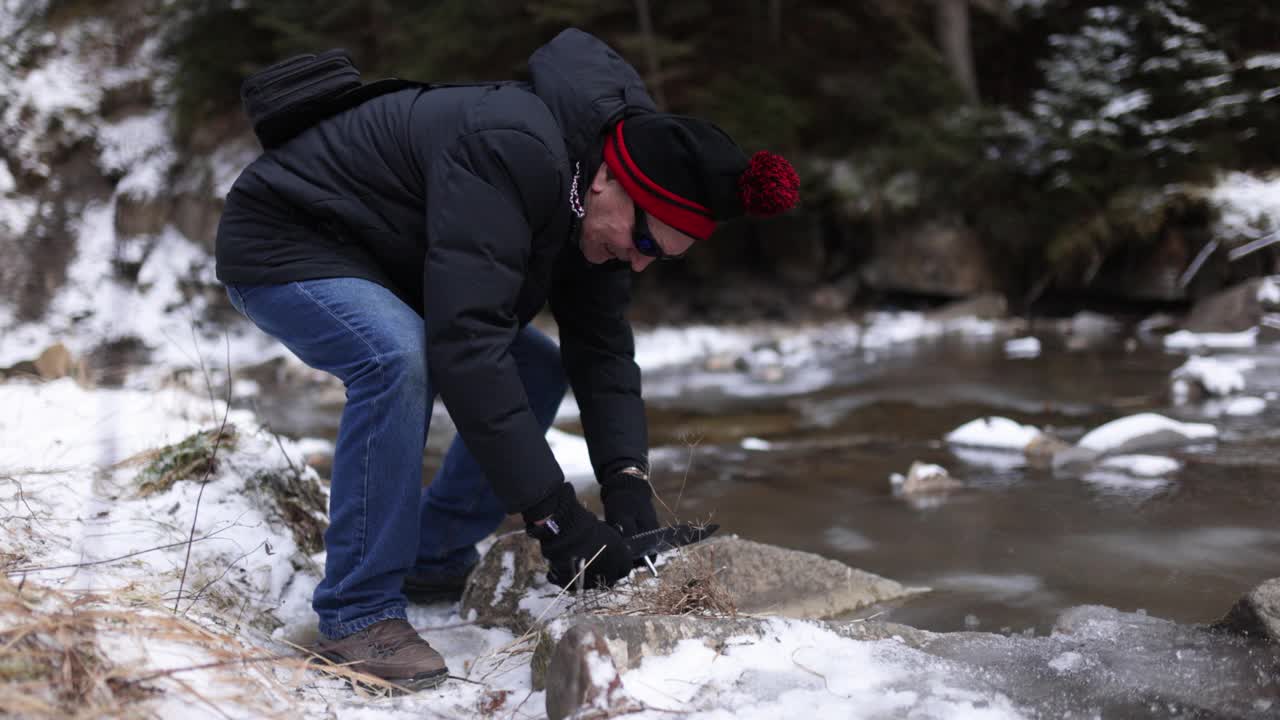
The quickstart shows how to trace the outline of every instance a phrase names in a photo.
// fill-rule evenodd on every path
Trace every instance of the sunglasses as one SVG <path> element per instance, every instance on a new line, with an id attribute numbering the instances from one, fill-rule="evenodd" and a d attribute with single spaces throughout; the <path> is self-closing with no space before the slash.
<path id="1" fill-rule="evenodd" d="M 633 246 L 643 255 L 660 260 L 677 260 L 684 257 L 684 253 L 677 255 L 667 254 L 658 243 L 650 230 L 647 219 L 647 215 L 637 203 L 635 207 L 635 221 L 633 227 Z"/>

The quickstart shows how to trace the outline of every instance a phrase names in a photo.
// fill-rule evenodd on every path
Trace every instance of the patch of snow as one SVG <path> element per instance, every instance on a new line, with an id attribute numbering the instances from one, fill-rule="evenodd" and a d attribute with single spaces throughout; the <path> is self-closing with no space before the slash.
<path id="1" fill-rule="evenodd" d="M 54 57 L 48 64 L 34 68 L 14 86 L 8 89 L 11 97 L 21 98 L 24 105 L 34 110 L 42 119 L 69 112 L 89 113 L 96 110 L 101 97 L 101 88 L 94 80 L 89 70 L 74 57 Z"/>
<path id="2" fill-rule="evenodd" d="M 1068 325 L 1068 330 L 1072 336 L 1084 338 L 1105 338 L 1116 334 L 1122 329 L 1122 325 L 1116 318 L 1088 311 L 1081 311 L 1072 316 Z"/>
<path id="3" fill-rule="evenodd" d="M 1241 396 L 1224 399 L 1213 399 L 1205 403 L 1204 408 L 1205 414 L 1211 417 L 1216 417 L 1221 415 L 1236 416 L 1255 416 L 1265 412 L 1268 402 L 1263 398 L 1251 396 Z"/>
<path id="4" fill-rule="evenodd" d="M 1160 456 L 1136 454 L 1110 457 L 1103 460 L 1100 466 L 1106 469 L 1121 471 L 1136 477 L 1161 477 L 1177 471 L 1183 466 L 1180 462 L 1171 458 Z"/>
<path id="5" fill-rule="evenodd" d="M 117 122 L 104 125 L 99 128 L 97 136 L 99 147 L 99 165 L 104 171 L 123 174 L 150 155 L 157 152 L 170 151 L 172 145 L 168 131 L 169 113 L 162 108 L 144 114 L 129 116 Z"/>
<path id="6" fill-rule="evenodd" d="M 754 437 L 743 438 L 740 445 L 743 449 L 757 451 L 765 451 L 769 450 L 774 446 L 768 441 Z"/>
<path id="7" fill-rule="evenodd" d="M 1006 341 L 1003 346 L 1006 356 L 1013 358 L 1033 358 L 1039 356 L 1041 351 L 1041 343 L 1039 339 L 1034 337 L 1024 337 Z"/>
<path id="8" fill-rule="evenodd" d="M 581 436 L 568 433 L 551 427 L 546 434 L 547 441 L 567 480 L 580 492 L 594 490 L 596 486 L 594 471 L 585 439 Z"/>
<path id="9" fill-rule="evenodd" d="M 995 448 L 1018 451 L 1022 451 L 1029 443 L 1041 434 L 1040 430 L 1030 425 L 1022 425 L 1007 418 L 993 416 L 974 420 L 948 433 L 945 438 L 947 442 L 974 447 Z"/>
<path id="10" fill-rule="evenodd" d="M 1250 69 L 1280 70 L 1280 53 L 1265 53 L 1248 57 L 1243 62 L 1243 68 Z"/>
<path id="11" fill-rule="evenodd" d="M 1025 456 L 1020 452 L 996 449 L 981 449 L 956 445 L 951 445 L 950 450 L 958 459 L 967 464 L 999 471 L 1008 471 L 1025 467 L 1027 463 Z"/>
<path id="12" fill-rule="evenodd" d="M 1099 112 L 1101 117 L 1108 118 L 1124 115 L 1146 108 L 1150 104 L 1151 98 L 1150 93 L 1145 90 L 1136 90 L 1116 97 L 1107 102 Z"/>
<path id="13" fill-rule="evenodd" d="M 496 603 L 504 600 L 506 594 L 513 586 L 515 579 L 515 560 L 514 553 L 510 551 L 504 551 L 501 558 L 502 570 L 494 589 L 493 600 Z"/>
<path id="14" fill-rule="evenodd" d="M 1114 493 L 1125 495 L 1148 495 L 1161 490 L 1172 484 L 1170 480 L 1159 478 L 1134 477 L 1126 473 L 1101 470 L 1094 470 L 1085 474 L 1082 479 L 1087 482 Z"/>
<path id="15" fill-rule="evenodd" d="M 1256 345 L 1258 332 L 1257 328 L 1251 328 L 1245 331 L 1234 333 L 1194 333 L 1190 331 L 1182 330 L 1171 333 L 1163 338 L 1163 343 L 1166 348 L 1182 350 L 1251 348 Z"/>
<path id="16" fill-rule="evenodd" d="M 1214 236 L 1230 241 L 1244 241 L 1256 239 L 1263 234 L 1280 228 L 1280 178 L 1256 176 L 1240 172 L 1231 172 L 1221 177 L 1208 193 L 1208 200 L 1218 210 L 1219 216 L 1213 227 Z"/>
<path id="17" fill-rule="evenodd" d="M 1280 276 L 1269 276 L 1264 278 L 1260 281 L 1256 297 L 1257 301 L 1264 306 L 1272 305 L 1276 306 L 1280 306 Z"/>
<path id="18" fill-rule="evenodd" d="M 1140 413 L 1107 423 L 1086 434 L 1077 444 L 1081 447 L 1102 453 L 1113 450 L 1136 438 L 1163 431 L 1174 433 L 1188 440 L 1195 440 L 1217 438 L 1218 432 L 1214 425 L 1199 423 L 1182 423 L 1155 413 Z"/>
<path id="19" fill-rule="evenodd" d="M 181 285 L 188 280 L 214 283 L 212 260 L 205 250 L 170 226 L 157 237 L 149 252 L 129 259 L 142 262 L 136 285 L 118 280 L 114 268 L 115 261 L 130 250 L 118 245 L 113 228 L 115 202 L 87 207 L 75 230 L 79 238 L 76 258 L 69 264 L 66 282 L 50 301 L 44 322 L 9 328 L 0 355 L 0 365 L 31 359 L 55 339 L 64 342 L 74 355 L 82 355 L 102 343 L 136 336 L 154 351 L 152 372 L 167 372 L 174 367 L 199 367 L 197 355 L 204 355 L 208 367 L 223 368 L 226 354 L 221 334 L 192 338 L 204 300 L 186 301 Z M 265 346 L 269 344 L 274 354 L 281 351 L 278 343 L 263 341 L 260 332 L 246 342 L 233 342 L 232 365 L 248 364 L 260 360 Z"/>
<path id="20" fill-rule="evenodd" d="M 1068 673 L 1077 671 L 1083 668 L 1084 664 L 1084 656 L 1077 652 L 1067 651 L 1050 660 L 1049 665 L 1050 668 L 1060 673 Z"/>
<path id="21" fill-rule="evenodd" d="M 1189 358 L 1184 364 L 1173 371 L 1171 377 L 1176 380 L 1187 380 L 1197 382 L 1211 395 L 1224 396 L 1242 391 L 1245 387 L 1244 371 L 1253 369 L 1255 363 L 1251 360 L 1244 358 L 1227 359 L 1208 356 L 1197 356 Z"/>
<path id="22" fill-rule="evenodd" d="M 640 367 L 646 370 L 669 365 L 679 365 L 701 358 L 717 354 L 735 354 L 749 351 L 758 341 L 751 332 L 738 333 L 728 332 L 718 327 L 693 325 L 681 328 L 659 328 L 636 334 L 636 345 L 635 360 Z"/>
<path id="23" fill-rule="evenodd" d="M 681 641 L 670 655 L 646 657 L 639 667 L 622 674 L 623 686 L 650 710 L 645 716 L 664 717 L 672 711 L 694 720 L 772 720 L 779 717 L 848 718 L 901 717 L 944 717 L 959 720 L 1009 720 L 1023 716 L 1005 695 L 963 687 L 949 677 L 944 665 L 892 640 L 862 642 L 845 639 L 824 628 L 798 621 L 772 620 L 769 635 L 762 640 L 730 640 L 720 653 L 695 639 Z"/>

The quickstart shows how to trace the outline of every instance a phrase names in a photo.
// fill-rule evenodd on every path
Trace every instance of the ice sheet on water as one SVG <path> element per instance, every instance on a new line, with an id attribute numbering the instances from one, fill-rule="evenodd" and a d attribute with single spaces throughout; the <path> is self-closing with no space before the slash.
<path id="1" fill-rule="evenodd" d="M 1265 718 L 1256 701 L 1280 694 L 1280 682 L 1273 670 L 1280 657 L 1280 648 L 1249 644 L 1238 638 L 1137 613 L 1128 613 L 1101 606 L 1080 606 L 1063 612 L 1050 637 L 1008 637 L 991 634 L 951 634 L 928 643 L 927 650 L 954 663 L 962 675 L 983 675 L 993 688 L 1044 717 L 1148 717 L 1157 706 L 1161 717 L 1199 717 L 1205 714 L 1245 718 Z"/>

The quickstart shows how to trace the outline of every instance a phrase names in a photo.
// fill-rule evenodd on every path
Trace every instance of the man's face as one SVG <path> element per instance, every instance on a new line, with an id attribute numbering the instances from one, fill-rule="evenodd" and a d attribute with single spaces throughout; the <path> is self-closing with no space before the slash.
<path id="1" fill-rule="evenodd" d="M 621 185 L 609 172 L 606 164 L 602 163 L 591 183 L 584 201 L 585 213 L 582 223 L 581 249 L 588 262 L 598 264 L 616 260 L 626 263 L 636 272 L 642 271 L 657 258 L 642 253 L 636 246 L 633 237 L 637 218 L 636 207 Z M 665 256 L 678 256 L 690 249 L 695 240 L 650 215 L 645 215 L 651 237 Z"/>

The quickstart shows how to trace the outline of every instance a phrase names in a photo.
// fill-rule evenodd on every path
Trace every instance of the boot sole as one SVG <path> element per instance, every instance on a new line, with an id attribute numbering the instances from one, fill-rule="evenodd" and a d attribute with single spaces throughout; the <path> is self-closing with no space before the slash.
<path id="1" fill-rule="evenodd" d="M 448 669 L 420 674 L 409 680 L 403 681 L 388 681 L 395 685 L 403 688 L 412 693 L 433 688 L 438 686 L 447 680 L 448 676 Z"/>
<path id="2" fill-rule="evenodd" d="M 414 693 L 436 687 L 448 679 L 448 668 L 420 673 L 406 679 L 396 679 L 384 678 L 351 668 L 353 671 L 361 675 L 376 678 L 380 683 L 369 683 L 363 682 L 357 677 L 350 677 L 344 678 L 352 685 L 358 684 L 363 688 L 372 692 L 383 692 L 388 690 L 387 685 L 392 686 L 391 695 L 402 695 Z M 337 665 L 342 665 L 349 661 L 317 651 L 317 655 Z"/>

